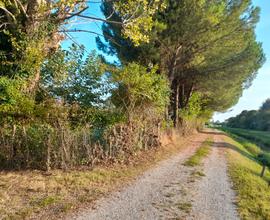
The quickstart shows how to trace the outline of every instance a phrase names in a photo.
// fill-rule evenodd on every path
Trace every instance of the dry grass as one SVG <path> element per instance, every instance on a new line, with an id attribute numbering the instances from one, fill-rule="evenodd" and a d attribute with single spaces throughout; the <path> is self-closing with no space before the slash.
<path id="1" fill-rule="evenodd" d="M 0 172 L 0 216 L 4 219 L 58 219 L 69 211 L 73 211 L 85 205 L 91 205 L 97 199 L 109 192 L 118 188 L 161 160 L 165 159 L 184 148 L 190 140 L 195 137 L 190 136 L 189 138 L 181 138 L 181 141 L 177 140 L 177 145 L 173 144 L 169 144 L 160 148 L 152 150 L 140 152 L 130 160 L 129 165 L 117 164 L 106 167 L 99 166 L 93 170 L 77 170 L 65 172 L 61 170 L 55 170 L 49 173 L 38 171 L 4 172 Z"/>

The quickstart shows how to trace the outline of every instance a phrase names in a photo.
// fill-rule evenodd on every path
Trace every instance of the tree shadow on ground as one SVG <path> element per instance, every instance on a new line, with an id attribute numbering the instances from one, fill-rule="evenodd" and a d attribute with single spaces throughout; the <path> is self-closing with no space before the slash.
<path id="1" fill-rule="evenodd" d="M 261 165 L 260 164 L 256 158 L 250 154 L 245 151 L 240 149 L 234 145 L 226 142 L 217 142 L 212 146 L 214 147 L 226 149 L 229 149 L 237 152 L 243 156 L 251 160 L 259 165 Z M 256 176 L 260 177 L 261 172 L 256 172 L 253 170 L 249 168 L 245 168 L 246 170 Z M 266 182 L 269 182 L 269 178 L 266 176 L 262 177 Z"/>
<path id="2" fill-rule="evenodd" d="M 224 133 L 220 131 L 221 132 L 217 131 L 208 131 L 202 130 L 204 131 L 200 131 L 198 132 L 202 134 L 206 134 L 219 135 L 223 135 L 226 133 Z"/>
<path id="3" fill-rule="evenodd" d="M 239 153 L 245 157 L 252 160 L 257 162 L 257 161 L 254 156 L 253 156 L 247 152 L 238 148 L 238 147 L 232 144 L 225 142 L 215 142 L 214 146 L 213 147 L 228 149 L 235 151 Z"/>
<path id="4" fill-rule="evenodd" d="M 215 145 L 214 143 L 213 147 L 222 148 L 225 150 L 225 149 L 229 149 L 237 152 L 243 156 L 253 161 L 259 165 L 261 165 L 260 164 L 256 158 L 252 155 L 245 151 L 240 149 L 236 146 L 235 145 L 222 141 L 224 142 L 220 141 L 222 142 L 215 142 Z M 220 132 L 216 130 L 203 130 L 205 131 L 200 131 L 199 133 L 216 135 L 220 136 L 224 136 L 227 137 L 229 136 L 225 133 L 221 131 Z M 261 172 L 256 172 L 253 170 L 249 168 L 245 168 L 246 170 L 256 176 L 260 177 Z M 265 174 L 265 176 L 261 178 L 263 179 L 267 182 L 269 182 L 270 180 Z M 233 137 L 230 138 L 234 139 Z M 237 141 L 237 140 L 238 139 L 234 140 Z"/>

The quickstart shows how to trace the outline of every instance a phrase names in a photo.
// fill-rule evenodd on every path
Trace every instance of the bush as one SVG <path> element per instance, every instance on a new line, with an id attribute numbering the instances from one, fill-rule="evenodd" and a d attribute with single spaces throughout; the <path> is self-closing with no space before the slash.
<path id="1" fill-rule="evenodd" d="M 117 88 L 113 90 L 112 95 L 112 101 L 114 105 L 118 108 L 123 110 L 128 116 L 139 113 L 140 114 L 150 112 L 155 115 L 164 113 L 166 106 L 168 105 L 170 92 L 169 83 L 165 76 L 161 74 L 157 74 L 157 67 L 152 68 L 149 72 L 146 68 L 135 63 L 131 63 L 121 69 L 113 70 L 112 73 L 112 81 L 117 84 Z"/>

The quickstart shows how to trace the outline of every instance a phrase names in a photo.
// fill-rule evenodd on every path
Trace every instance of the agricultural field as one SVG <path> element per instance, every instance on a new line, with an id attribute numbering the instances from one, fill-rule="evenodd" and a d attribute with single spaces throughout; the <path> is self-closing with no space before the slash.
<path id="1" fill-rule="evenodd" d="M 270 132 L 266 131 L 249 130 L 245 129 L 235 128 L 222 128 L 222 130 L 223 130 L 230 133 L 240 136 L 255 142 L 259 145 L 263 147 L 268 148 L 270 149 Z"/>

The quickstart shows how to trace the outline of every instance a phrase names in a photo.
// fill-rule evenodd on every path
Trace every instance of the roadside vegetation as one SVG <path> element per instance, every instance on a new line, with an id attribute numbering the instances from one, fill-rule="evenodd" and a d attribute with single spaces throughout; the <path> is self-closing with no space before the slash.
<path id="1" fill-rule="evenodd" d="M 10 209 L 4 204 L 17 204 L 9 207 L 27 207 L 31 202 L 43 210 L 66 199 L 57 193 L 64 190 L 68 198 L 74 192 L 81 196 L 81 191 L 96 192 L 95 187 L 86 186 L 89 179 L 101 179 L 108 188 L 114 188 L 114 179 L 121 178 L 121 174 L 94 170 L 98 167 L 116 165 L 127 165 L 139 155 L 143 158 L 147 151 L 154 151 L 161 147 L 163 133 L 170 137 L 174 129 L 183 136 L 188 135 L 200 127 L 213 116 L 213 112 L 225 110 L 236 104 L 244 89 L 250 86 L 258 71 L 265 61 L 265 57 L 261 43 L 256 40 L 255 29 L 259 19 L 260 9 L 253 6 L 252 0 L 193 1 L 187 0 L 137 0 L 83 1 L 63 0 L 52 1 L 28 0 L 0 0 L 0 167 L 6 180 L 3 184 L 7 192 L 2 192 L 4 205 L 1 211 L 8 214 Z M 86 46 L 77 41 L 71 33 L 96 35 L 97 51 L 88 51 Z M 37 179 L 41 178 L 42 192 L 32 188 L 25 180 L 38 170 Z M 93 5 L 100 5 L 103 17 L 91 16 Z M 97 33 L 89 27 L 92 22 L 101 22 L 101 32 Z M 103 55 L 114 56 L 117 61 L 111 64 Z M 9 186 L 21 188 L 23 193 L 11 192 Z M 50 195 L 50 181 L 57 182 Z M 206 153 L 205 149 L 199 152 L 196 161 Z M 13 176 L 14 172 L 20 175 L 20 179 Z M 64 210 L 69 208 L 73 204 L 64 206 Z M 60 172 L 60 177 L 53 178 Z M 29 213 L 27 208 L 23 213 Z M 32 195 L 33 192 L 41 193 Z M 77 171 L 79 176 L 75 178 Z M 25 186 L 20 185 L 21 181 Z"/>
<path id="2" fill-rule="evenodd" d="M 253 153 L 246 148 L 245 145 L 238 142 L 228 137 L 225 139 L 228 144 L 227 146 L 229 150 L 228 152 L 229 168 L 229 173 L 233 183 L 233 186 L 237 193 L 237 199 L 238 211 L 241 219 L 270 219 L 270 206 L 269 202 L 270 194 L 269 188 L 270 174 L 269 170 L 266 171 L 264 176 L 261 178 L 262 165 Z"/>
<path id="3" fill-rule="evenodd" d="M 212 145 L 213 145 L 213 140 L 211 139 L 207 139 L 207 140 L 202 143 L 202 144 L 196 151 L 184 164 L 186 166 L 190 166 L 192 167 L 197 166 L 201 164 L 203 159 L 210 153 Z M 199 173 L 198 173 L 199 175 L 201 174 Z"/>
<path id="4" fill-rule="evenodd" d="M 175 141 L 157 149 L 147 150 L 140 152 L 129 161 L 129 164 L 113 164 L 105 166 L 98 166 L 93 169 L 89 169 L 85 168 L 66 171 L 60 170 L 52 170 L 50 173 L 36 170 L 4 172 L 0 172 L 0 213 L 1 219 L 28 219 L 32 217 L 44 219 L 57 219 L 78 208 L 85 205 L 91 205 L 95 200 L 114 190 L 118 189 L 137 176 L 154 165 L 161 160 L 168 158 L 188 146 L 189 137 L 184 139 L 178 137 Z"/>
<path id="5" fill-rule="evenodd" d="M 211 118 L 213 112 L 226 110 L 237 102 L 243 89 L 249 86 L 265 60 L 261 44 L 257 42 L 254 30 L 259 19 L 259 8 L 253 6 L 251 0 L 217 1 L 210 2 L 202 1 L 166 1 L 160 0 L 150 1 L 146 0 L 132 1 L 116 0 L 99 2 L 104 19 L 89 16 L 94 2 L 62 0 L 46 4 L 42 1 L 15 0 L 17 1 L 3 1 L 0 8 L 0 39 L 0 146 L 0 168 L 21 170 L 28 169 L 50 170 L 55 169 L 75 169 L 81 166 L 95 167 L 99 163 L 127 162 L 137 151 L 159 147 L 162 132 L 175 128 L 185 135 L 200 127 Z M 95 51 L 87 51 L 85 47 L 72 38 L 71 33 L 76 32 L 93 34 L 93 30 L 78 30 L 76 21 L 85 23 L 99 21 L 102 25 L 102 32 L 96 39 L 98 49 L 106 55 L 114 55 L 120 61 L 112 64 Z M 61 43 L 66 39 L 71 39 L 70 47 L 62 48 Z"/>
<path id="6" fill-rule="evenodd" d="M 230 133 L 231 130 L 226 129 L 222 128 L 222 130 L 226 132 L 228 134 L 235 140 L 238 142 L 252 155 L 253 159 L 257 160 L 262 166 L 262 170 L 260 176 L 263 177 L 267 168 L 270 169 L 270 156 L 269 149 L 261 146 L 256 145 L 255 143 L 252 143 L 248 140 L 251 138 L 247 139 L 237 135 L 234 133 Z M 270 185 L 270 182 L 269 183 Z"/>

